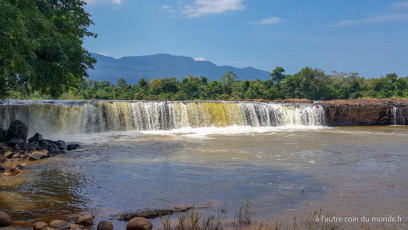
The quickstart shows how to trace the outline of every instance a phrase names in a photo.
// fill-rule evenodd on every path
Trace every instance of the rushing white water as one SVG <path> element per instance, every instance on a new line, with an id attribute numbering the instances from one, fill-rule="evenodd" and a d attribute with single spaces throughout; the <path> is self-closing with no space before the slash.
<path id="1" fill-rule="evenodd" d="M 393 106 L 391 110 L 392 116 L 392 124 L 395 125 L 405 125 L 406 123 L 403 111 L 403 108 Z"/>
<path id="2" fill-rule="evenodd" d="M 141 131 L 183 129 L 189 128 L 246 126 L 251 127 L 295 127 L 299 126 L 312 127 L 325 125 L 325 116 L 322 106 L 311 104 L 291 104 L 248 102 L 225 102 L 221 101 L 213 102 L 202 101 L 198 102 L 190 101 L 184 102 L 148 101 L 81 101 L 77 102 L 69 101 L 39 101 L 35 102 L 19 101 L 5 105 L 0 105 L 0 127 L 7 128 L 11 121 L 18 119 L 26 123 L 30 128 L 31 132 L 50 133 L 83 133 L 132 130 Z"/>

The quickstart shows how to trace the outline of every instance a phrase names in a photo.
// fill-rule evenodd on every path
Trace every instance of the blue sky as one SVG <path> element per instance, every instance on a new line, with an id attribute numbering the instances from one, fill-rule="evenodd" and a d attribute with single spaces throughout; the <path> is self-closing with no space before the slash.
<path id="1" fill-rule="evenodd" d="M 98 39 L 85 39 L 85 47 L 92 52 L 115 57 L 147 55 L 161 53 L 179 55 L 208 60 L 218 65 L 230 65 L 238 67 L 250 66 L 269 71 L 280 65 L 290 74 L 297 72 L 302 68 L 308 66 L 326 71 L 357 72 L 364 77 L 378 77 L 395 71 L 399 76 L 408 76 L 408 1 L 351 0 L 203 0 L 87 0 L 86 10 L 90 13 L 95 24 L 90 30 L 98 34 Z"/>

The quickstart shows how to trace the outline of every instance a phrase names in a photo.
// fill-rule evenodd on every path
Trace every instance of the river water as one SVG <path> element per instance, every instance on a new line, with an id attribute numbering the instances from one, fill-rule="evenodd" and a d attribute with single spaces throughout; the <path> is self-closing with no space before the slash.
<path id="1" fill-rule="evenodd" d="M 117 131 L 99 133 L 57 134 L 45 138 L 77 141 L 83 146 L 83 150 L 70 153 L 35 162 L 28 162 L 27 170 L 18 177 L 2 177 L 0 184 L 0 207 L 18 220 L 33 222 L 37 220 L 69 219 L 81 213 L 94 213 L 97 220 L 112 220 L 118 229 L 123 229 L 127 223 L 115 220 L 120 212 L 141 210 L 149 208 L 166 208 L 183 205 L 207 206 L 199 210 L 204 215 L 216 213 L 218 208 L 226 206 L 228 212 L 224 220 L 232 220 L 237 209 L 248 200 L 252 200 L 253 219 L 272 223 L 277 220 L 291 224 L 294 216 L 299 220 L 310 218 L 312 212 L 321 209 L 330 216 L 346 218 L 356 217 L 352 223 L 336 223 L 343 229 L 352 229 L 361 226 L 361 217 L 401 217 L 401 222 L 394 224 L 400 229 L 408 229 L 408 166 L 408 130 L 407 126 L 361 127 L 287 126 L 281 127 L 261 127 L 234 126 L 226 127 L 183 128 L 175 130 Z M 156 227 L 160 227 L 160 219 L 152 221 Z M 375 229 L 382 224 L 368 223 Z"/>

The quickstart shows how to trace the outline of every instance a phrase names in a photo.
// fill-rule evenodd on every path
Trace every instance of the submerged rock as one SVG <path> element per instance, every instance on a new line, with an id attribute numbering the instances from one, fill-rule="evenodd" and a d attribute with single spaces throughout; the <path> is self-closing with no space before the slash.
<path id="1" fill-rule="evenodd" d="M 5 227 L 11 225 L 12 221 L 11 217 L 6 213 L 2 211 L 0 211 L 0 227 Z"/>
<path id="2" fill-rule="evenodd" d="M 80 216 L 76 222 L 78 224 L 86 226 L 90 226 L 94 224 L 93 223 L 94 216 L 90 214 L 85 214 L 81 216 Z"/>
<path id="3" fill-rule="evenodd" d="M 34 222 L 33 229 L 36 230 L 47 230 L 48 224 L 44 222 L 36 222 L 35 224 Z"/>
<path id="4" fill-rule="evenodd" d="M 25 142 L 27 139 L 28 132 L 28 128 L 23 122 L 19 120 L 14 120 L 10 125 L 7 131 L 6 138 L 6 140 L 11 140 L 14 138 L 21 139 Z"/>
<path id="5" fill-rule="evenodd" d="M 110 222 L 106 221 L 103 221 L 99 222 L 97 226 L 97 230 L 113 230 L 113 224 Z"/>
<path id="6" fill-rule="evenodd" d="M 47 150 L 37 150 L 39 151 L 35 151 L 30 154 L 29 157 L 30 160 L 37 160 L 48 157 L 49 155 L 49 151 Z"/>
<path id="7" fill-rule="evenodd" d="M 119 220 L 124 221 L 128 221 L 136 217 L 142 217 L 148 219 L 153 219 L 158 217 L 172 215 L 172 214 L 186 212 L 194 208 L 193 206 L 188 206 L 184 207 L 176 207 L 169 209 L 149 209 L 141 211 L 124 213 L 120 215 Z"/>
<path id="8" fill-rule="evenodd" d="M 50 222 L 49 226 L 52 228 L 60 230 L 65 230 L 67 227 L 67 222 L 62 220 L 54 220 Z"/>
<path id="9" fill-rule="evenodd" d="M 137 217 L 130 220 L 127 225 L 127 230 L 148 230 L 152 229 L 153 226 L 151 222 L 147 219 L 141 217 Z"/>

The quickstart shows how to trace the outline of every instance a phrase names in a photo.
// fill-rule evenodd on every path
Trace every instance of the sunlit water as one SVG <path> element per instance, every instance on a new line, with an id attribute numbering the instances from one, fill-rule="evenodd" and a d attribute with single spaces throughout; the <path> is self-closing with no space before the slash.
<path id="1" fill-rule="evenodd" d="M 227 206 L 228 214 L 224 219 L 233 219 L 235 211 L 248 199 L 253 200 L 254 219 L 268 221 L 282 220 L 291 224 L 293 216 L 303 219 L 309 218 L 312 212 L 321 208 L 331 216 L 352 217 L 402 216 L 402 223 L 397 223 L 398 229 L 407 229 L 408 208 L 408 128 L 403 126 L 371 127 L 314 128 L 297 126 L 293 127 L 243 127 L 184 129 L 173 131 L 117 132 L 59 136 L 53 136 L 48 138 L 71 140 L 81 143 L 84 150 L 29 163 L 28 168 L 23 174 L 15 178 L 3 177 L 0 182 L 0 207 L 11 214 L 14 219 L 29 221 L 43 220 L 48 221 L 56 218 L 69 219 L 81 213 L 94 213 L 98 220 L 111 220 L 119 230 L 127 224 L 116 220 L 116 215 L 125 211 L 134 211 L 149 208 L 167 208 L 183 204 L 209 207 L 200 210 L 205 215 L 216 212 L 217 208 Z M 160 226 L 160 220 L 152 220 L 156 228 Z M 349 224 L 338 224 L 348 230 Z M 360 221 L 353 226 L 361 226 Z"/>

